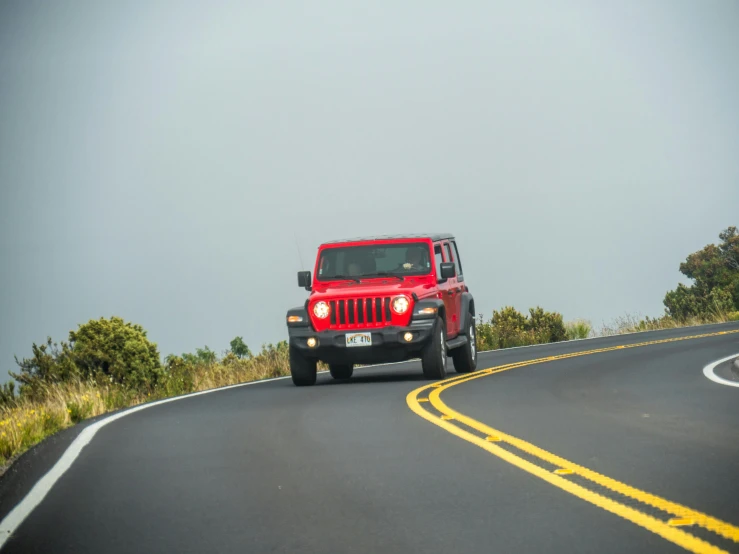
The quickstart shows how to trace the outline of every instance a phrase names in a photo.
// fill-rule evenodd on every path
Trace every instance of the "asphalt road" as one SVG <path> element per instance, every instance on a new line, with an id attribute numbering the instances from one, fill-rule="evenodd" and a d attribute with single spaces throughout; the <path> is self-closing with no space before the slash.
<path id="1" fill-rule="evenodd" d="M 314 388 L 295 388 L 288 379 L 221 391 L 161 405 L 126 416 L 102 428 L 39 505 L 8 539 L 1 553 L 258 552 L 473 552 L 681 552 L 680 541 L 695 540 L 690 550 L 739 552 L 739 389 L 709 381 L 701 372 L 706 364 L 739 352 L 739 324 L 727 324 L 482 353 L 478 368 L 503 367 L 503 371 L 466 380 L 453 373 L 443 386 L 411 392 L 427 385 L 416 362 L 357 370 L 351 382 L 337 383 L 324 373 Z M 0 482 L 0 519 L 56 460 L 78 432 L 78 428 L 28 453 Z M 506 364 L 549 357 L 544 362 L 505 369 Z M 605 351 L 557 359 L 560 355 L 600 349 Z M 630 348 L 614 347 L 654 341 L 670 341 Z M 716 521 L 729 523 L 718 532 L 711 527 Z M 682 522 L 672 502 L 684 507 Z M 675 338 L 707 334 L 714 336 L 681 340 Z M 573 474 L 555 474 L 567 464 Z M 533 455 L 532 444 L 546 453 Z M 658 497 L 640 497 L 634 489 Z"/>

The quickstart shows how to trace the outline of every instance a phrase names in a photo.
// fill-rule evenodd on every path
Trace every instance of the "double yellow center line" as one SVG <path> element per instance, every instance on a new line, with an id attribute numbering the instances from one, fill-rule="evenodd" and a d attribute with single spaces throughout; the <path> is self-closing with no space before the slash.
<path id="1" fill-rule="evenodd" d="M 689 527 L 697 526 L 710 531 L 725 540 L 739 543 L 739 528 L 711 516 L 644 491 L 598 473 L 527 442 L 484 424 L 450 408 L 440 398 L 442 392 L 457 385 L 505 371 L 530 365 L 612 351 L 739 333 L 739 329 L 596 349 L 508 364 L 463 375 L 418 388 L 408 393 L 406 400 L 410 409 L 422 418 L 545 481 L 573 495 L 636 524 L 690 551 L 698 553 L 725 553 L 726 551 L 688 532 Z M 620 502 L 623 496 L 665 513 L 667 517 L 661 518 Z M 610 491 L 605 493 L 592 490 L 593 484 Z M 526 453 L 533 462 L 516 453 Z M 434 409 L 425 409 L 422 405 L 430 405 Z"/>

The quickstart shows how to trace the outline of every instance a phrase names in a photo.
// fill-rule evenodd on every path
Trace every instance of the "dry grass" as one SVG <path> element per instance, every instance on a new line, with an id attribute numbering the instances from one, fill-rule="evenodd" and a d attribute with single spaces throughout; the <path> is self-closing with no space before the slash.
<path id="1" fill-rule="evenodd" d="M 85 419 L 108 411 L 115 398 L 121 396 L 120 391 L 115 391 L 84 383 L 70 383 L 62 385 L 48 387 L 45 400 L 41 402 L 20 399 L 14 407 L 4 407 L 0 412 L 0 466 L 5 466 L 8 462 L 27 449 L 52 434 Z M 137 403 L 144 399 L 137 399 Z"/>
<path id="2" fill-rule="evenodd" d="M 638 315 L 628 314 L 619 317 L 609 324 L 604 323 L 600 330 L 595 332 L 595 336 L 610 336 L 628 333 L 659 330 L 678 328 L 735 321 L 739 319 L 735 317 L 736 312 L 728 313 L 722 312 L 718 312 L 713 314 L 709 314 L 687 318 L 679 320 L 668 316 L 663 316 L 658 318 L 642 317 Z"/>
<path id="3" fill-rule="evenodd" d="M 574 321 L 565 323 L 565 327 L 567 332 L 567 339 L 572 340 L 585 339 L 591 336 L 593 331 L 591 323 L 586 320 L 579 319 Z"/>

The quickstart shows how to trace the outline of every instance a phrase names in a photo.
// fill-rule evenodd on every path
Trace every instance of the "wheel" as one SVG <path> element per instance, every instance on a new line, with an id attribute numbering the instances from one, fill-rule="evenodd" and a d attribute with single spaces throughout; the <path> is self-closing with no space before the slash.
<path id="1" fill-rule="evenodd" d="M 329 368 L 331 376 L 335 379 L 348 379 L 352 377 L 353 371 L 353 364 L 344 364 L 334 365 L 330 364 Z"/>
<path id="2" fill-rule="evenodd" d="M 453 364 L 457 373 L 468 373 L 476 370 L 477 360 L 476 335 L 475 322 L 473 317 L 468 316 L 466 335 L 468 339 L 467 343 L 453 350 L 452 353 Z"/>
<path id="3" fill-rule="evenodd" d="M 293 383 L 297 386 L 309 386 L 314 385 L 316 381 L 317 363 L 315 359 L 305 358 L 297 348 L 290 346 L 289 351 L 290 369 Z"/>
<path id="4" fill-rule="evenodd" d="M 438 317 L 434 326 L 431 339 L 423 349 L 421 355 L 421 360 L 423 372 L 426 379 L 444 379 L 446 375 L 447 356 L 446 343 L 446 333 L 443 319 Z"/>

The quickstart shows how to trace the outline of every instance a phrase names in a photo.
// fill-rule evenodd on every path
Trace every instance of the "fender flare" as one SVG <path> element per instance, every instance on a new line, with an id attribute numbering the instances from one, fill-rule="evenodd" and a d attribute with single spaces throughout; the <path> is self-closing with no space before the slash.
<path id="1" fill-rule="evenodd" d="M 461 296 L 460 325 L 463 325 L 460 330 L 460 334 L 465 335 L 467 334 L 467 316 L 471 317 L 474 322 L 475 312 L 474 299 L 471 293 L 465 291 Z"/>
<path id="2" fill-rule="evenodd" d="M 302 317 L 302 321 L 293 323 L 287 322 L 288 329 L 298 327 L 312 327 L 311 321 L 308 313 L 307 306 L 308 304 L 306 300 L 306 305 L 290 309 L 287 311 L 286 318 L 294 315 Z"/>
<path id="3" fill-rule="evenodd" d="M 412 321 L 435 319 L 440 314 L 446 315 L 444 302 L 438 298 L 433 297 L 422 299 L 416 302 L 413 308 Z M 428 314 L 422 314 L 418 312 L 426 308 L 435 308 L 435 312 Z"/>

